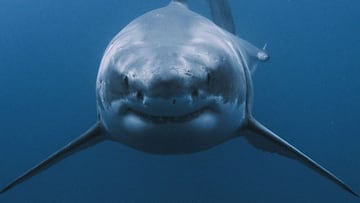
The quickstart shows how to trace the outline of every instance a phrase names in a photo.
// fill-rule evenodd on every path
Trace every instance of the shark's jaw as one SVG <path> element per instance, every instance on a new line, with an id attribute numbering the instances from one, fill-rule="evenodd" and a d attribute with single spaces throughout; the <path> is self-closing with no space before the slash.
<path id="1" fill-rule="evenodd" d="M 198 152 L 215 146 L 233 137 L 233 132 L 238 128 L 242 121 L 243 115 L 243 106 L 236 103 L 227 103 L 222 101 L 221 97 L 208 97 L 196 102 L 191 102 L 188 97 L 177 97 L 175 105 L 172 99 L 157 99 L 147 98 L 144 103 L 139 104 L 127 99 L 122 99 L 115 102 L 111 105 L 112 111 L 102 112 L 103 123 L 113 140 L 118 141 L 138 150 L 149 153 L 162 154 L 178 154 Z"/>
<path id="2" fill-rule="evenodd" d="M 131 116 L 135 117 L 144 121 L 153 123 L 158 124 L 174 124 L 181 123 L 190 122 L 195 119 L 201 118 L 204 114 L 208 113 L 212 113 L 212 109 L 205 107 L 203 107 L 203 108 L 195 110 L 195 111 L 181 115 L 157 115 L 149 114 L 145 112 L 130 108 L 127 109 L 125 114 Z"/>

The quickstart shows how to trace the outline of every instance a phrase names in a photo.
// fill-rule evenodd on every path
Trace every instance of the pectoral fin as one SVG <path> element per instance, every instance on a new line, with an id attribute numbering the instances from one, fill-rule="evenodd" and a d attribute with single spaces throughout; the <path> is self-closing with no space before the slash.
<path id="1" fill-rule="evenodd" d="M 43 171 L 64 159 L 69 156 L 77 152 L 87 148 L 96 144 L 104 140 L 105 138 L 104 132 L 102 128 L 100 123 L 98 122 L 91 128 L 86 132 L 62 148 L 58 151 L 51 155 L 46 159 L 32 168 L 27 171 L 22 175 L 18 177 L 10 183 L 7 186 L 0 190 L 0 193 L 3 193 L 17 185 L 21 183 Z"/>
<path id="2" fill-rule="evenodd" d="M 250 118 L 248 122 L 247 129 L 251 133 L 245 134 L 245 138 L 255 147 L 262 150 L 279 154 L 296 160 L 304 164 L 318 173 L 323 176 L 330 180 L 345 190 L 349 192 L 355 196 L 359 197 L 360 196 L 356 193 L 347 185 L 340 179 L 316 162 L 299 150 L 290 144 L 286 141 L 275 134 L 253 118 Z"/>

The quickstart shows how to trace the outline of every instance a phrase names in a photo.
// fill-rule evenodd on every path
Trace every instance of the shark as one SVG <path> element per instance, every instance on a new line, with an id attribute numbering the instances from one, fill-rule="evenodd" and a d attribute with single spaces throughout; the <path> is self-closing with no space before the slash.
<path id="1" fill-rule="evenodd" d="M 258 63 L 269 60 L 269 56 L 264 49 L 260 49 L 237 36 L 231 10 L 226 0 L 208 0 L 212 20 L 190 10 L 185 0 L 173 0 L 167 6 L 150 11 L 132 21 L 113 38 L 106 49 L 100 64 L 96 81 L 97 121 L 90 129 L 15 179 L 0 190 L 3 193 L 72 155 L 104 141 L 114 141 L 146 153 L 163 155 L 168 154 L 189 154 L 203 151 L 235 138 L 243 138 L 256 148 L 296 160 L 323 176 L 353 195 L 359 197 L 351 188 L 335 175 L 255 119 L 252 113 L 253 97 L 252 75 Z"/>

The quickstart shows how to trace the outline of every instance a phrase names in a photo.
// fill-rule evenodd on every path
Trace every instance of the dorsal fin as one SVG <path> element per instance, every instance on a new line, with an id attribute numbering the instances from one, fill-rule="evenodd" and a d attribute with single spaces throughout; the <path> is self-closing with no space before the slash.
<path id="1" fill-rule="evenodd" d="M 172 2 L 176 2 L 181 3 L 185 5 L 187 5 L 187 0 L 172 0 Z"/>
<path id="2" fill-rule="evenodd" d="M 236 30 L 235 25 L 233 19 L 232 13 L 227 0 L 208 0 L 208 5 L 209 3 L 212 18 L 215 24 L 231 33 L 236 34 Z"/>
<path id="3" fill-rule="evenodd" d="M 208 0 L 208 2 L 213 22 L 220 27 L 236 35 L 236 31 L 232 15 L 231 10 L 227 1 L 228 0 Z M 173 0 L 170 2 L 175 2 L 187 5 L 187 0 Z"/>

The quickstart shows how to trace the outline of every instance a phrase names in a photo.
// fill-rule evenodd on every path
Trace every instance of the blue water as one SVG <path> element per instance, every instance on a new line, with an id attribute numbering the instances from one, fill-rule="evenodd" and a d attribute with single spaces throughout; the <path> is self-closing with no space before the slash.
<path id="1" fill-rule="evenodd" d="M 329 1 L 311 0 L 279 0 L 275 1 L 255 0 L 242 1 L 230 0 L 239 36 L 260 47 L 267 42 L 271 60 L 259 66 L 254 76 L 255 96 L 254 114 L 258 119 L 347 182 L 355 191 L 360 192 L 360 134 L 358 129 L 360 113 L 360 62 L 359 58 L 360 42 L 360 0 L 333 0 Z M 95 82 L 98 66 L 107 44 L 118 31 L 133 19 L 147 11 L 167 4 L 166 0 L 149 1 L 145 0 L 130 1 L 110 0 L 106 1 L 70 0 L 59 1 L 43 0 L 1 0 L 0 5 L 0 164 L 0 186 L 4 185 L 21 173 L 82 133 L 96 121 Z M 307 202 L 360 202 L 355 198 L 332 183 L 295 161 L 254 149 L 241 139 L 236 139 L 204 152 L 181 156 L 157 156 L 142 153 L 116 143 L 106 142 L 75 155 L 26 182 L 0 196 L 0 201 L 5 203 L 112 202 L 243 202 L 249 203 L 288 202 L 302 203 Z M 189 6 L 204 15 L 208 15 L 205 1 L 195 1 Z"/>

